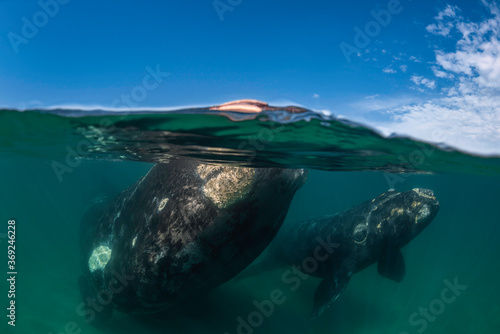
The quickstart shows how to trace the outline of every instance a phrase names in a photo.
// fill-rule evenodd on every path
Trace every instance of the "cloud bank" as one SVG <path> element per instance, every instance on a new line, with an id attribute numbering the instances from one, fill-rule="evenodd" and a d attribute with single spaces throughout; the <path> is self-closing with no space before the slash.
<path id="1" fill-rule="evenodd" d="M 414 74 L 410 79 L 419 90 L 425 88 L 438 91 L 437 86 L 441 87 L 441 97 L 417 104 L 402 105 L 386 110 L 391 122 L 379 125 L 386 130 L 434 142 L 443 142 L 449 145 L 472 153 L 500 155 L 500 11 L 497 5 L 482 1 L 489 16 L 480 22 L 470 22 L 463 17 L 458 7 L 447 6 L 434 17 L 435 22 L 427 26 L 426 31 L 440 38 L 444 38 L 456 42 L 452 50 L 435 49 L 435 62 L 430 68 L 435 77 L 430 79 Z"/>

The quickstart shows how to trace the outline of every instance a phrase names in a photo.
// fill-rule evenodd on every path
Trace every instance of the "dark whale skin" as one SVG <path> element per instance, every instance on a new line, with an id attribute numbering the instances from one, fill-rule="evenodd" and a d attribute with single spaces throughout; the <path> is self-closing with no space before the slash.
<path id="1" fill-rule="evenodd" d="M 124 191 L 108 205 L 89 211 L 84 218 L 81 231 L 81 261 L 84 273 L 84 281 L 80 282 L 84 299 L 100 294 L 112 296 L 111 306 L 121 311 L 136 314 L 158 312 L 188 298 L 204 293 L 232 278 L 250 264 L 267 246 L 274 237 L 284 220 L 294 194 L 305 182 L 308 172 L 301 169 L 251 168 L 204 164 L 191 160 L 173 160 L 168 163 L 156 165 L 134 185 Z M 126 277 L 125 282 L 116 279 L 117 274 Z"/>
<path id="2" fill-rule="evenodd" d="M 318 269 L 310 274 L 322 278 L 334 268 L 337 268 L 346 258 L 355 263 L 352 269 L 354 273 L 358 272 L 375 263 L 388 252 L 398 250 L 406 245 L 429 225 L 437 214 L 440 204 L 429 190 L 416 189 L 404 192 L 389 191 L 373 199 L 334 215 L 319 217 L 303 221 L 299 221 L 283 227 L 269 248 L 269 253 L 280 261 L 290 264 L 300 265 L 306 257 L 314 257 L 314 251 L 318 245 L 318 236 L 335 245 L 333 255 L 325 261 L 319 261 Z M 418 212 L 425 205 L 430 210 L 424 219 L 417 220 Z M 364 233 L 360 240 L 356 240 L 356 233 Z M 363 229 L 356 229 L 359 225 Z"/>
<path id="3" fill-rule="evenodd" d="M 433 221 L 439 210 L 439 204 L 432 190 L 416 188 L 405 192 L 388 191 L 373 199 L 339 213 L 290 223 L 282 227 L 262 258 L 240 275 L 240 279 L 285 266 L 294 266 L 305 273 L 322 279 L 315 293 L 313 308 L 313 317 L 321 315 L 338 297 L 346 287 L 352 275 L 377 262 L 379 275 L 400 282 L 405 276 L 406 266 L 400 249 L 406 245 L 418 235 Z M 312 271 L 305 267 L 311 262 L 315 264 Z M 286 270 L 282 280 L 290 280 Z"/>

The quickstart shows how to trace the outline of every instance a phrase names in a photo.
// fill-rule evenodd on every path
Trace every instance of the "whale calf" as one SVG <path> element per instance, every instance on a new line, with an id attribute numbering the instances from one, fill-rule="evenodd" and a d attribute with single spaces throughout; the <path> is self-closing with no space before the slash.
<path id="1" fill-rule="evenodd" d="M 93 313 L 82 308 L 79 313 L 86 314 L 87 321 L 97 317 L 105 318 L 110 316 L 113 309 L 136 314 L 160 311 L 180 301 L 202 294 L 232 278 L 253 261 L 270 243 L 284 220 L 294 194 L 305 182 L 308 171 L 301 169 L 261 168 L 239 167 L 221 164 L 206 164 L 188 159 L 176 159 L 167 163 L 157 164 L 143 178 L 120 194 L 110 203 L 89 211 L 83 219 L 80 234 L 81 261 L 83 272 L 79 282 L 84 302 L 98 311 Z"/>
<path id="2" fill-rule="evenodd" d="M 284 266 L 293 266 L 306 273 L 323 279 L 314 294 L 313 317 L 321 315 L 337 298 L 346 287 L 352 275 L 377 262 L 379 275 L 398 282 L 402 280 L 405 274 L 405 264 L 400 249 L 408 243 L 426 227 L 435 217 L 439 208 L 439 203 L 431 190 L 416 188 L 405 192 L 398 192 L 391 190 L 359 205 L 337 214 L 286 224 L 281 229 L 261 258 L 238 277 L 240 279 Z M 285 273 L 282 281 L 288 280 Z"/>

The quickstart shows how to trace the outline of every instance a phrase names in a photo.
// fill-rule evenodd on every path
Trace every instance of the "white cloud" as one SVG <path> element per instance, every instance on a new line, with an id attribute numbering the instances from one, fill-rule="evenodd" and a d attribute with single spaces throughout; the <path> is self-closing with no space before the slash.
<path id="1" fill-rule="evenodd" d="M 410 57 L 409 59 L 414 62 L 419 63 L 422 61 L 418 58 L 414 56 L 410 56 Z"/>
<path id="2" fill-rule="evenodd" d="M 471 77 L 473 81 L 477 82 L 480 86 L 500 89 L 500 41 L 494 37 L 487 41 L 481 41 L 478 39 L 472 41 L 468 40 L 471 36 L 467 36 L 461 40 L 462 44 L 457 52 L 446 53 L 439 50 L 436 56 L 437 63 L 445 70 L 452 72 L 458 75 Z M 492 29 L 498 30 L 495 33 L 500 33 L 498 27 L 488 26 Z"/>
<path id="3" fill-rule="evenodd" d="M 432 70 L 435 76 L 439 78 L 446 78 L 450 79 L 454 77 L 452 74 L 438 69 L 436 66 L 432 66 Z"/>
<path id="4" fill-rule="evenodd" d="M 407 70 L 407 65 L 403 65 L 399 66 L 399 67 L 404 74 Z"/>
<path id="5" fill-rule="evenodd" d="M 356 102 L 350 104 L 349 106 L 354 113 L 360 114 L 364 114 L 376 111 L 382 112 L 399 106 L 406 105 L 411 105 L 422 102 L 422 99 L 420 97 L 412 96 L 402 96 L 398 97 L 382 96 L 376 94 L 374 95 L 368 96 L 363 99 Z M 356 119 L 362 122 L 366 121 L 364 120 Z"/>
<path id="6" fill-rule="evenodd" d="M 436 22 L 431 24 L 426 27 L 426 30 L 431 33 L 443 36 L 448 36 L 454 26 L 453 20 L 456 16 L 457 11 L 459 11 L 458 7 L 454 6 L 447 5 L 445 9 L 438 13 L 438 14 L 435 18 Z"/>
<path id="7" fill-rule="evenodd" d="M 457 6 L 452 6 L 448 4 L 445 9 L 438 13 L 438 14 L 439 15 L 434 18 L 438 21 L 441 21 L 446 18 L 448 17 L 452 18 L 456 17 L 456 12 L 460 10 L 459 9 Z"/>
<path id="8" fill-rule="evenodd" d="M 449 21 L 446 25 L 442 23 L 436 24 L 431 24 L 426 27 L 427 31 L 428 31 L 434 34 L 438 34 L 443 36 L 447 36 L 450 32 L 452 27 L 452 25 Z"/>
<path id="9" fill-rule="evenodd" d="M 469 152 L 500 155 L 500 12 L 498 5 L 481 0 L 491 15 L 479 22 L 470 22 L 459 15 L 459 8 L 448 6 L 435 17 L 435 22 L 427 27 L 427 31 L 455 42 L 455 46 L 450 50 L 435 50 L 435 65 L 430 68 L 435 76 L 441 80 L 447 80 L 448 84 L 440 91 L 443 96 L 426 102 L 402 104 L 385 110 L 390 117 L 390 122 L 378 123 L 378 128 L 434 142 L 442 142 Z M 436 88 L 436 81 L 416 74 L 409 79 L 419 87 Z"/>
<path id="10" fill-rule="evenodd" d="M 467 96 L 448 97 L 419 104 L 402 106 L 387 111 L 395 122 L 388 127 L 396 132 L 408 134 L 415 137 L 433 142 L 442 142 L 461 149 L 472 152 L 489 154 L 493 153 L 500 154 L 500 128 L 500 99 L 493 97 L 480 97 L 471 95 Z"/>
<path id="11" fill-rule="evenodd" d="M 418 86 L 424 86 L 430 89 L 434 89 L 436 88 L 436 84 L 434 80 L 431 80 L 421 76 L 415 75 L 411 75 L 413 76 L 409 79 L 413 82 Z"/>
<path id="12" fill-rule="evenodd" d="M 442 69 L 459 76 L 468 77 L 479 84 L 479 88 L 486 87 L 500 89 L 500 12 L 496 5 L 487 3 L 483 0 L 483 4 L 488 7 L 493 17 L 485 20 L 479 23 L 469 22 L 460 17 L 451 16 L 450 12 L 454 13 L 452 8 L 449 6 L 437 17 L 445 17 L 447 15 L 453 18 L 452 24 L 451 28 L 456 30 L 461 36 L 456 45 L 456 50 L 452 52 L 446 52 L 442 50 L 436 50 L 436 62 Z M 442 72 L 437 72 L 437 76 L 442 75 Z M 449 14 L 442 14 L 444 12 Z"/>
<path id="13" fill-rule="evenodd" d="M 314 93 L 312 97 L 314 98 L 318 98 L 321 96 L 319 94 L 315 93 Z"/>
<path id="14" fill-rule="evenodd" d="M 397 73 L 396 70 L 393 69 L 389 67 L 385 68 L 383 70 L 384 73 Z"/>

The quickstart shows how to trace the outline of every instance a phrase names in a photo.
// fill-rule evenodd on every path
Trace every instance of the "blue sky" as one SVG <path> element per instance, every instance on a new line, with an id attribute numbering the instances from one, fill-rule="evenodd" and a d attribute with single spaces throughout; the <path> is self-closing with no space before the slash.
<path id="1" fill-rule="evenodd" d="M 478 0 L 456 1 L 393 0 L 375 1 L 264 1 L 260 0 L 142 1 L 43 0 L 39 1 L 0 0 L 0 106 L 22 108 L 73 105 L 116 107 L 164 107 L 214 104 L 242 98 L 251 98 L 270 102 L 299 104 L 370 124 L 385 133 L 397 132 L 434 142 L 442 141 L 465 150 L 484 153 L 500 153 L 500 104 L 495 97 L 500 96 L 500 16 L 497 3 Z"/>

